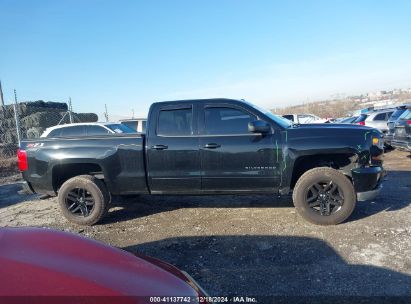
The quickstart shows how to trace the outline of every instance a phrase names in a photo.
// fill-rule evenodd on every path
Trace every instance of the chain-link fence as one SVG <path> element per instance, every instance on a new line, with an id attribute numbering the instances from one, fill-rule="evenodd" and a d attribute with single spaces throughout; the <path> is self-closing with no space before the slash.
<path id="1" fill-rule="evenodd" d="M 98 120 L 98 116 L 93 113 L 73 113 L 69 111 L 66 103 L 35 101 L 33 102 L 24 102 L 13 105 L 0 106 L 0 179 L 14 175 L 18 173 L 16 154 L 19 144 L 19 140 L 37 138 L 48 128 L 56 125 L 79 122 L 94 122 Z"/>

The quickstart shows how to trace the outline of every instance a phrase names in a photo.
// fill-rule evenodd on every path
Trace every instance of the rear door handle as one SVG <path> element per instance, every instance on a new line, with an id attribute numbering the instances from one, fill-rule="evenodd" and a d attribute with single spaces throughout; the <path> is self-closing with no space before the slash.
<path id="1" fill-rule="evenodd" d="M 168 149 L 168 146 L 166 145 L 155 145 L 151 146 L 152 149 L 159 150 L 163 150 Z"/>
<path id="2" fill-rule="evenodd" d="M 205 145 L 204 148 L 211 149 L 215 149 L 221 147 L 221 145 L 219 144 L 213 143 L 209 143 Z"/>

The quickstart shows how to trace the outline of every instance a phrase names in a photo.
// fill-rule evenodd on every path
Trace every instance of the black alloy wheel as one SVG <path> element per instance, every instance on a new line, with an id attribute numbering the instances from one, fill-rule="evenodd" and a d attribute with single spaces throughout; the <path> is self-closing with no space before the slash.
<path id="1" fill-rule="evenodd" d="M 83 188 L 75 188 L 67 193 L 65 200 L 67 209 L 74 215 L 77 216 L 88 217 L 93 210 L 95 204 L 95 200 L 90 192 Z"/>
<path id="2" fill-rule="evenodd" d="M 312 185 L 308 190 L 306 197 L 306 201 L 308 205 L 314 212 L 318 213 L 323 216 L 328 216 L 337 212 L 341 210 L 344 202 L 344 197 L 341 190 L 332 180 L 328 182 L 318 182 Z"/>

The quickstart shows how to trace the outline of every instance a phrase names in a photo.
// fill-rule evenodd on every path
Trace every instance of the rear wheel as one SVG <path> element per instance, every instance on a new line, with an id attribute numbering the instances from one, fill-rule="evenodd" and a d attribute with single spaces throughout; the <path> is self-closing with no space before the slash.
<path id="1" fill-rule="evenodd" d="M 356 201 L 356 194 L 353 186 L 350 180 L 340 172 L 334 169 L 326 167 L 322 167 L 309 170 L 300 177 L 295 186 L 293 193 L 293 201 L 298 213 L 309 222 L 320 225 L 335 225 L 340 223 L 347 219 L 352 213 L 355 207 Z"/>
<path id="2" fill-rule="evenodd" d="M 108 211 L 110 200 L 110 195 L 104 183 L 100 180 L 92 176 L 86 175 L 80 175 L 72 178 L 66 181 L 61 187 L 58 194 L 58 199 L 60 207 L 65 218 L 71 222 L 81 225 L 93 225 L 102 219 Z"/>

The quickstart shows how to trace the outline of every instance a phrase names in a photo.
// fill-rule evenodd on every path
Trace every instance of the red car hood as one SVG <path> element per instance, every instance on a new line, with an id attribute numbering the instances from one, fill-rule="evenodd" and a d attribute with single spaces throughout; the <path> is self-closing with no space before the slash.
<path id="1" fill-rule="evenodd" d="M 1 228 L 0 233 L 0 296 L 34 296 L 95 296 L 198 296 L 198 291 L 195 285 L 173 266 L 150 258 L 146 259 L 77 235 L 47 229 L 29 228 Z"/>

